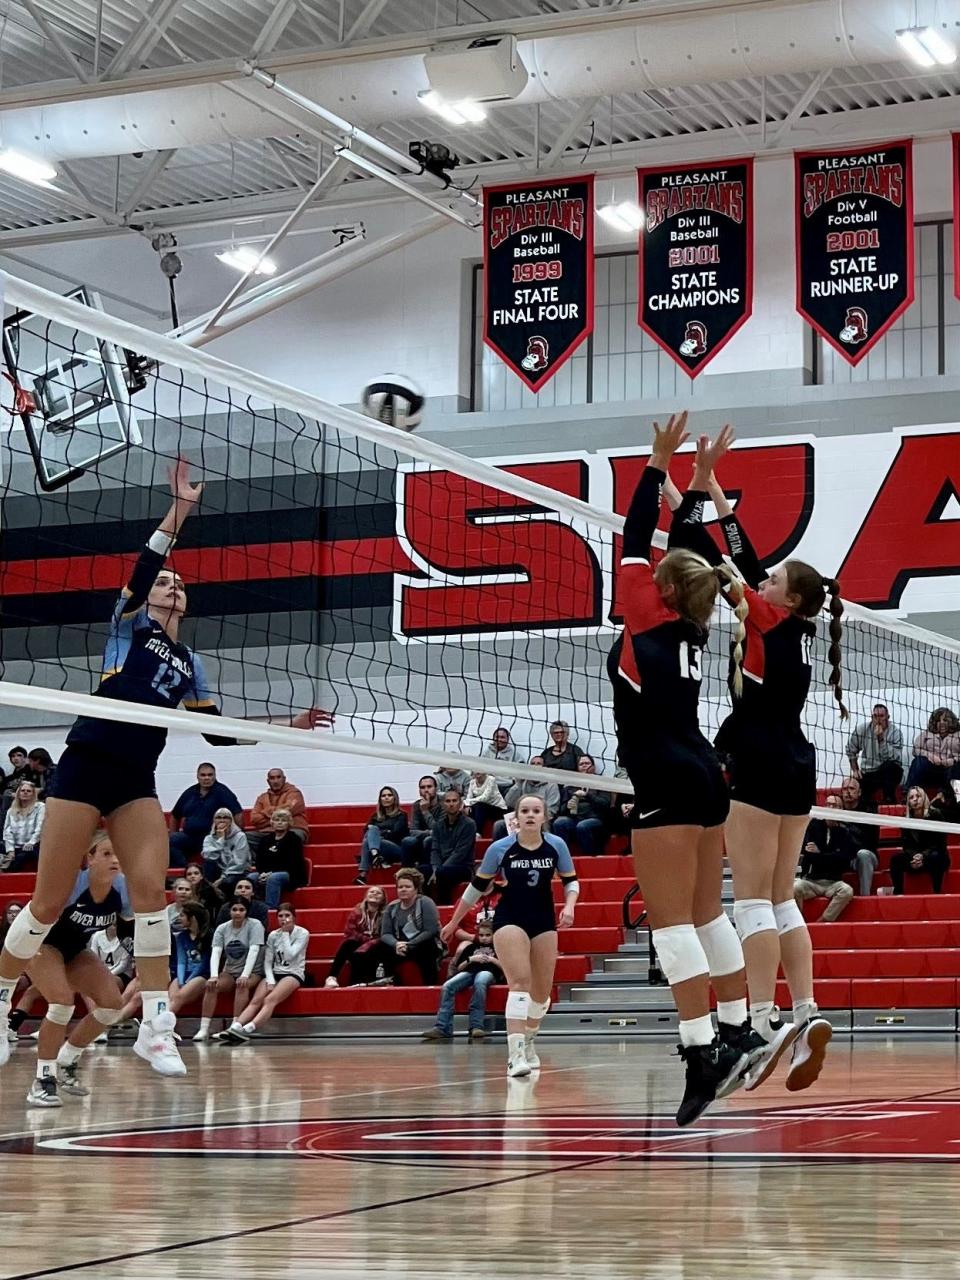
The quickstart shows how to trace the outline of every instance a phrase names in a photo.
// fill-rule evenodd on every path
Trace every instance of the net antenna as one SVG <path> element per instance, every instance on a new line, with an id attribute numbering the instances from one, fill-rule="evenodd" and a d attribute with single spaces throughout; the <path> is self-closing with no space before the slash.
<path id="1" fill-rule="evenodd" d="M 40 319 L 28 309 L 20 309 L 3 319 L 4 380 L 8 387 L 2 401 L 8 415 L 21 423 L 42 490 L 49 493 L 63 487 L 103 461 L 143 442 L 131 396 L 146 385 L 142 360 L 129 350 L 120 351 L 107 339 L 49 319 Z M 99 295 L 81 285 L 63 296 L 92 309 L 104 311 Z"/>

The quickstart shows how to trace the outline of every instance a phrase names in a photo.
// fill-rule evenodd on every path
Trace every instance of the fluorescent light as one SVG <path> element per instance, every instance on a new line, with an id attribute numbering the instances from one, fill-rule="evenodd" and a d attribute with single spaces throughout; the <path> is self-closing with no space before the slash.
<path id="1" fill-rule="evenodd" d="M 449 123 L 455 125 L 462 125 L 468 123 L 480 123 L 486 120 L 487 116 L 486 110 L 478 103 L 471 99 L 465 99 L 450 103 L 434 90 L 419 92 L 418 97 L 422 104 Z"/>
<path id="2" fill-rule="evenodd" d="M 915 27 L 897 31 L 897 40 L 912 61 L 924 68 L 930 68 L 938 64 L 944 66 L 953 65 L 957 59 L 957 50 L 939 31 L 930 27 Z"/>
<path id="3" fill-rule="evenodd" d="M 272 259 L 266 258 L 261 259 L 260 252 L 254 247 L 247 245 L 236 245 L 220 252 L 216 255 L 219 261 L 239 271 L 246 273 L 251 271 L 257 275 L 274 275 L 277 268 L 275 263 Z"/>
<path id="4" fill-rule="evenodd" d="M 598 209 L 598 215 L 609 225 L 618 231 L 627 232 L 636 232 L 644 226 L 644 214 L 640 207 L 633 201 L 624 201 L 619 203 L 602 206 Z"/>
<path id="5" fill-rule="evenodd" d="M 3 149 L 0 153 L 0 170 L 14 177 L 35 185 L 47 185 L 57 177 L 57 169 L 44 160 L 39 160 L 10 149 Z"/>

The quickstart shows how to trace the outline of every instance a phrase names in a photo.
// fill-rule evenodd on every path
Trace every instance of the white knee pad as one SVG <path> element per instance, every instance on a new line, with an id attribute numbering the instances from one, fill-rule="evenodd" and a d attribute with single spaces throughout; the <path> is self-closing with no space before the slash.
<path id="1" fill-rule="evenodd" d="M 652 940 L 663 972 L 671 986 L 695 977 L 708 974 L 710 966 L 694 925 L 691 923 L 652 930 Z"/>
<path id="2" fill-rule="evenodd" d="M 115 1025 L 121 1020 L 122 1012 L 121 1008 L 113 1009 L 96 1007 L 91 1011 L 92 1015 L 97 1022 L 106 1027 Z"/>
<path id="3" fill-rule="evenodd" d="M 537 1021 L 541 1021 L 545 1016 L 550 1006 L 551 1002 L 549 998 L 543 1003 L 536 1002 L 531 998 L 528 999 L 527 1016 L 528 1020 Z"/>
<path id="4" fill-rule="evenodd" d="M 806 923 L 799 907 L 795 900 L 791 900 L 776 904 L 773 908 L 778 932 L 781 935 L 798 928 L 806 928 Z"/>
<path id="5" fill-rule="evenodd" d="M 170 922 L 165 909 L 159 912 L 135 913 L 134 942 L 134 957 L 152 958 L 157 957 L 170 957 L 172 939 Z"/>
<path id="6" fill-rule="evenodd" d="M 53 1023 L 62 1026 L 68 1025 L 73 1017 L 74 1009 L 73 1005 L 50 1003 L 48 1007 L 45 1018 Z"/>
<path id="7" fill-rule="evenodd" d="M 776 932 L 778 927 L 774 907 L 770 900 L 747 899 L 734 902 L 734 920 L 741 943 L 755 934 L 768 931 Z"/>
<path id="8" fill-rule="evenodd" d="M 707 958 L 711 977 L 720 977 L 735 973 L 744 968 L 743 950 L 736 929 L 726 914 L 722 914 L 706 925 L 697 927 L 696 932 Z"/>
<path id="9" fill-rule="evenodd" d="M 506 1003 L 505 1015 L 508 1020 L 526 1021 L 528 1017 L 530 998 L 527 992 L 510 991 Z"/>
<path id="10" fill-rule="evenodd" d="M 20 911 L 8 930 L 4 943 L 5 949 L 20 960 L 30 960 L 37 954 L 53 924 L 44 924 L 37 920 L 29 904 Z"/>

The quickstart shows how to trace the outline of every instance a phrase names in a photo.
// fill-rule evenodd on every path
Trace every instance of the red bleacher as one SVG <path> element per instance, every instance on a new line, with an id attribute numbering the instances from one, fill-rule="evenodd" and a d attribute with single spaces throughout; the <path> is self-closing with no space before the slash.
<path id="1" fill-rule="evenodd" d="M 960 843 L 950 843 L 955 870 L 948 873 L 943 895 L 932 895 L 927 877 L 908 878 L 905 896 L 855 897 L 839 922 L 815 923 L 825 904 L 821 901 L 804 904 L 804 914 L 811 923 L 818 1000 L 823 1008 L 915 1008 L 952 1007 L 960 1004 Z M 321 984 L 340 940 L 347 911 L 361 900 L 365 889 L 351 884 L 357 873 L 357 855 L 364 822 L 371 810 L 367 805 L 342 805 L 309 809 L 312 837 L 307 852 L 312 865 L 311 884 L 293 894 L 299 920 L 312 934 L 307 966 L 316 985 L 303 988 L 284 1007 L 284 1016 L 434 1014 L 437 1006 L 437 989 L 417 986 L 326 989 Z M 557 984 L 582 982 L 591 966 L 590 955 L 615 952 L 623 939 L 620 904 L 634 882 L 630 858 L 614 853 L 595 858 L 577 858 L 581 892 L 575 928 L 559 933 L 560 953 L 556 977 Z M 34 877 L 30 873 L 0 875 L 0 906 L 29 897 Z M 887 885 L 891 847 L 881 847 L 877 885 Z M 392 888 L 393 867 L 371 872 L 370 883 Z M 503 1012 L 505 987 L 492 988 L 488 1006 L 492 1013 Z M 896 828 L 882 829 L 882 839 L 896 839 Z M 443 922 L 450 918 L 452 907 L 439 909 Z M 789 1003 L 785 988 L 780 984 L 778 1000 Z M 554 886 L 557 902 L 562 897 L 559 881 Z"/>

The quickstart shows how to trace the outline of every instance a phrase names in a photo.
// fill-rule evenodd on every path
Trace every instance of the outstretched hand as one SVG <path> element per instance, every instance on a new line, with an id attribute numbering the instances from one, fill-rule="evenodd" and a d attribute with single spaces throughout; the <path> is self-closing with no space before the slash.
<path id="1" fill-rule="evenodd" d="M 305 730 L 311 730 L 321 727 L 332 727 L 335 720 L 335 714 L 319 707 L 312 707 L 307 710 L 296 715 L 290 722 L 292 727 Z"/>
<path id="2" fill-rule="evenodd" d="M 666 426 L 662 429 L 657 421 L 653 423 L 654 441 L 650 462 L 659 469 L 666 471 L 674 454 L 689 438 L 686 429 L 688 411 L 683 411 L 670 417 Z"/>
<path id="3" fill-rule="evenodd" d="M 698 438 L 695 466 L 696 488 L 707 488 L 711 482 L 716 483 L 713 477 L 715 467 L 732 446 L 735 439 L 734 428 L 728 424 L 721 429 L 713 443 L 706 434 Z"/>
<path id="4" fill-rule="evenodd" d="M 178 458 L 175 464 L 168 468 L 168 474 L 171 492 L 174 498 L 178 501 L 194 504 L 199 500 L 203 487 L 203 483 L 191 483 L 189 476 L 190 468 L 189 464 L 184 458 Z"/>

